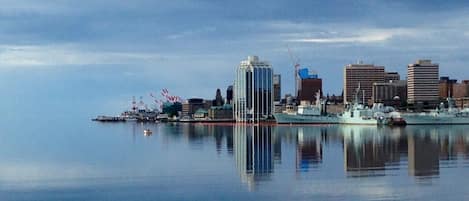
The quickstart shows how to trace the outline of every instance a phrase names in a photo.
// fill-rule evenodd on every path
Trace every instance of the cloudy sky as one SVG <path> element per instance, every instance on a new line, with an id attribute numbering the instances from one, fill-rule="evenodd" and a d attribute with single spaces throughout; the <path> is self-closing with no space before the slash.
<path id="1" fill-rule="evenodd" d="M 253 54 L 271 62 L 276 72 L 282 74 L 283 93 L 293 92 L 293 67 L 287 50 L 288 46 L 300 60 L 301 66 L 315 69 L 324 80 L 325 92 L 340 93 L 342 84 L 342 70 L 344 65 L 361 61 L 385 66 L 388 71 L 397 71 L 405 75 L 406 65 L 420 58 L 431 59 L 440 64 L 440 74 L 460 79 L 469 79 L 468 63 L 469 55 L 469 6 L 467 1 L 450 1 L 424 0 L 420 1 L 338 0 L 319 1 L 305 0 L 294 1 L 286 0 L 265 1 L 255 0 L 222 1 L 196 0 L 176 0 L 172 1 L 140 0 L 128 1 L 94 0 L 69 1 L 63 0 L 37 1 L 33 0 L 2 0 L 0 10 L 0 68 L 44 70 L 51 68 L 115 68 L 117 72 L 123 68 L 122 76 L 143 73 L 155 79 L 155 89 L 168 88 L 183 96 L 193 96 L 212 97 L 216 88 L 224 88 L 232 82 L 235 69 L 240 61 Z"/>

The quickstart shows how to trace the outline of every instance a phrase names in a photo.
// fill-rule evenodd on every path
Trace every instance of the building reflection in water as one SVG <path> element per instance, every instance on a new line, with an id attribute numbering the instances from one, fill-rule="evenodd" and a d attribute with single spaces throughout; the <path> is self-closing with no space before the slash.
<path id="1" fill-rule="evenodd" d="M 243 182 L 247 183 L 250 190 L 255 187 L 256 182 L 264 180 L 269 180 L 274 167 L 273 148 L 274 148 L 272 138 L 272 126 L 248 126 L 238 125 L 234 127 L 234 152 L 237 168 L 241 176 Z"/>
<path id="2" fill-rule="evenodd" d="M 439 146 L 437 140 L 432 140 L 430 135 L 428 133 L 420 136 L 412 135 L 408 135 L 408 163 L 409 175 L 419 177 L 424 176 L 439 175 Z"/>
<path id="3" fill-rule="evenodd" d="M 343 143 L 344 151 L 344 165 L 348 176 L 356 177 L 371 176 L 385 176 L 385 170 L 389 168 L 398 168 L 400 162 L 401 154 L 406 152 L 407 147 L 401 145 L 406 142 L 402 138 L 399 129 L 381 128 L 366 126 L 342 126 L 342 131 L 344 139 Z"/>
<path id="4" fill-rule="evenodd" d="M 321 141 L 322 136 L 322 132 L 326 128 L 322 129 L 319 127 L 299 127 L 297 134 L 296 166 L 297 171 L 306 171 L 312 167 L 317 167 L 322 161 L 323 154 L 322 139 Z"/>
<path id="5" fill-rule="evenodd" d="M 461 166 L 468 167 L 468 162 L 461 163 L 457 160 L 467 161 L 469 157 L 469 133 L 466 133 L 467 126 L 409 126 L 400 128 L 365 126 L 265 126 L 229 125 L 225 126 L 215 125 L 191 124 L 178 127 L 169 127 L 165 129 L 177 129 L 171 133 L 177 139 L 186 139 L 192 148 L 197 149 L 210 139 L 214 144 L 218 153 L 225 150 L 229 155 L 233 154 L 242 181 L 248 184 L 249 188 L 253 189 L 261 181 L 270 180 L 276 165 L 280 168 L 292 167 L 294 165 L 298 174 L 306 173 L 312 168 L 316 168 L 327 161 L 339 160 L 339 158 L 330 158 L 326 161 L 323 154 L 337 149 L 337 145 L 342 146 L 343 152 L 345 173 L 349 178 L 358 177 L 383 176 L 391 174 L 405 174 L 420 179 L 430 179 L 440 177 L 440 169 Z M 282 159 L 287 162 L 292 164 L 282 164 Z M 283 157 L 282 152 L 288 153 Z"/>
<path id="6" fill-rule="evenodd" d="M 458 157 L 462 157 L 467 160 L 469 153 L 469 136 L 465 132 L 465 127 L 451 126 L 437 126 L 431 127 L 409 126 L 405 128 L 393 128 L 385 127 L 381 128 L 356 126 L 342 126 L 344 154 L 344 165 L 348 176 L 356 177 L 371 176 L 385 176 L 387 171 L 396 170 L 400 168 L 407 168 L 409 176 L 413 176 L 417 178 L 422 179 L 438 177 L 440 173 L 440 168 L 454 166 Z"/>

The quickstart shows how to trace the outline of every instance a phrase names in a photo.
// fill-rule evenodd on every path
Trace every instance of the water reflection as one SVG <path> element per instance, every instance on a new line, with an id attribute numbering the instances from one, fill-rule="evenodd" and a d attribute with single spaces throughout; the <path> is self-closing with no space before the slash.
<path id="1" fill-rule="evenodd" d="M 234 126 L 234 142 L 236 165 L 242 179 L 242 181 L 248 184 L 249 188 L 254 188 L 256 181 L 266 180 L 270 179 L 270 175 L 273 171 L 274 163 L 273 157 L 274 149 L 272 138 L 272 127 L 268 126 Z"/>
<path id="2" fill-rule="evenodd" d="M 348 175 L 353 177 L 374 176 L 383 176 L 387 173 L 384 171 L 388 168 L 397 168 L 401 160 L 401 154 L 406 152 L 407 147 L 402 145 L 406 143 L 403 139 L 399 129 L 395 129 L 357 126 L 345 126 L 342 127 L 344 154 L 344 161 L 345 169 Z"/>
<path id="3" fill-rule="evenodd" d="M 317 167 L 322 161 L 323 154 L 322 139 L 323 133 L 326 129 L 318 129 L 314 127 L 299 127 L 296 137 L 297 141 L 296 158 L 296 169 L 302 171 L 306 171 L 312 167 Z"/>
<path id="4" fill-rule="evenodd" d="M 270 182 L 275 175 L 291 172 L 295 175 L 310 174 L 319 171 L 327 175 L 340 175 L 345 173 L 346 178 L 351 179 L 361 177 L 409 176 L 419 179 L 435 179 L 441 177 L 441 168 L 467 168 L 469 163 L 469 135 L 465 132 L 469 127 L 465 126 L 448 126 L 430 127 L 410 126 L 403 128 L 399 128 L 364 126 L 250 126 L 188 124 L 173 128 L 192 145 L 204 144 L 208 139 L 213 140 L 215 148 L 218 154 L 225 153 L 229 156 L 233 157 L 237 171 L 243 183 L 246 183 L 249 189 L 253 189 L 264 182 Z M 343 164 L 342 172 L 333 172 L 327 169 L 321 169 L 324 165 L 329 167 L 332 165 Z M 298 180 L 306 177 L 293 177 Z M 461 159 L 464 163 L 458 163 Z"/>

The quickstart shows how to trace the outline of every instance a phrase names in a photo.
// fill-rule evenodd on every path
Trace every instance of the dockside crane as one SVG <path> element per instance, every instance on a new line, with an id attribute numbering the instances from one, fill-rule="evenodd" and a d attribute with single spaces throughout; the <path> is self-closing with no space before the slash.
<path id="1" fill-rule="evenodd" d="M 299 90 L 300 86 L 301 87 L 299 83 L 299 74 L 300 62 L 299 58 L 294 56 L 289 46 L 287 46 L 288 52 L 294 68 L 295 88 L 295 93 L 294 93 L 297 98 Z"/>

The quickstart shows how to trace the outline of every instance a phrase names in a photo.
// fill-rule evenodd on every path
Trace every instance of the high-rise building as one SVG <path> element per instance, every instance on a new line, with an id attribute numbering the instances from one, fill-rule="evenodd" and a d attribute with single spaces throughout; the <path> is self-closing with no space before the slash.
<path id="1" fill-rule="evenodd" d="M 359 84 L 361 89 L 364 90 L 360 93 L 364 93 L 365 104 L 372 104 L 372 93 L 373 83 L 383 83 L 385 80 L 384 76 L 385 74 L 385 70 L 384 66 L 376 66 L 372 64 L 365 64 L 361 63 L 355 64 L 349 64 L 344 67 L 344 104 L 350 103 L 354 100 L 355 92 Z"/>
<path id="2" fill-rule="evenodd" d="M 281 75 L 279 74 L 274 74 L 273 77 L 274 96 L 274 101 L 276 102 L 280 102 L 281 100 Z"/>
<path id="3" fill-rule="evenodd" d="M 274 110 L 273 97 L 273 70 L 269 62 L 264 61 L 260 61 L 257 56 L 249 56 L 248 59 L 241 62 L 237 70 L 234 86 L 234 115 L 237 122 L 252 122 L 257 121 L 271 117 Z"/>
<path id="4" fill-rule="evenodd" d="M 315 71 L 311 71 L 306 68 L 299 70 L 300 83 L 299 87 L 298 96 L 298 101 L 305 101 L 314 102 L 316 98 L 316 94 L 319 90 L 321 93 L 321 98 L 323 93 L 322 88 L 322 79 L 319 78 L 317 73 Z"/>
<path id="5" fill-rule="evenodd" d="M 433 105 L 438 104 L 439 100 L 439 65 L 431 62 L 431 60 L 419 60 L 413 64 L 409 64 L 407 73 L 408 79 L 407 81 L 408 85 L 408 103 L 413 104 L 420 103 L 426 105 Z"/>
<path id="6" fill-rule="evenodd" d="M 226 91 L 226 96 L 227 104 L 232 104 L 233 96 L 233 86 L 232 85 L 228 86 L 228 87 Z"/>

